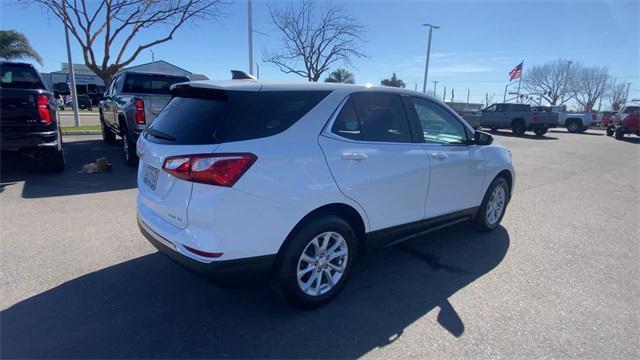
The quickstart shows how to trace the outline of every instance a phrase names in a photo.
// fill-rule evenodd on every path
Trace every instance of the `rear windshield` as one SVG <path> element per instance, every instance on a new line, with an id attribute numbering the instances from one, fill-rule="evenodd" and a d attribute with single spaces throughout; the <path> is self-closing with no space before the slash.
<path id="1" fill-rule="evenodd" d="M 122 92 L 125 93 L 159 94 L 169 95 L 171 85 L 177 83 L 190 81 L 187 77 L 146 74 L 127 74 L 124 83 Z"/>
<path id="2" fill-rule="evenodd" d="M 204 94 L 179 94 L 172 99 L 149 127 L 146 138 L 155 142 L 185 145 L 210 144 L 255 139 L 274 135 L 286 130 L 328 95 L 330 91 L 267 91 L 263 92 L 241 91 L 208 91 Z"/>
<path id="3" fill-rule="evenodd" d="M 36 71 L 32 68 L 28 66 L 24 66 L 7 64 L 0 65 L 1 77 L 1 88 L 28 89 L 45 89 Z"/>

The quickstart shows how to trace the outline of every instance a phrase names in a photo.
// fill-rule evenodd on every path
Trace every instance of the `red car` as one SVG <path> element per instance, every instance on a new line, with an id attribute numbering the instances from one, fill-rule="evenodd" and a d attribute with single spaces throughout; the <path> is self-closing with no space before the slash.
<path id="1" fill-rule="evenodd" d="M 602 126 L 606 127 L 610 125 L 613 119 L 613 118 L 616 114 L 616 112 L 609 111 L 605 111 L 601 113 L 600 117 L 600 121 Z"/>
<path id="2" fill-rule="evenodd" d="M 607 136 L 615 136 L 616 139 L 621 140 L 625 134 L 635 134 L 640 136 L 640 103 L 630 103 L 623 106 L 618 113 L 613 119 L 612 123 L 608 125 L 606 130 Z"/>

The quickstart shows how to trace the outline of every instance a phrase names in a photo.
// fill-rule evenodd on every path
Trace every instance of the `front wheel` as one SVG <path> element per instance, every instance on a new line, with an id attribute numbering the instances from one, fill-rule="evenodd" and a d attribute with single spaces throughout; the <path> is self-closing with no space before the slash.
<path id="1" fill-rule="evenodd" d="M 618 140 L 622 140 L 624 137 L 624 132 L 622 128 L 619 127 L 615 129 L 615 134 L 614 134 L 616 139 Z"/>
<path id="2" fill-rule="evenodd" d="M 546 128 L 543 128 L 539 129 L 534 129 L 534 133 L 538 136 L 542 136 L 547 133 L 547 129 Z"/>
<path id="3" fill-rule="evenodd" d="M 115 142 L 115 135 L 106 125 L 102 119 L 101 118 L 100 124 L 101 122 L 101 130 L 102 136 L 104 143 L 109 144 L 111 144 Z"/>
<path id="4" fill-rule="evenodd" d="M 487 232 L 494 230 L 500 223 L 504 215 L 509 199 L 509 187 L 507 181 L 501 177 L 497 177 L 490 185 L 485 195 L 481 205 L 473 220 L 474 227 L 480 231 Z"/>
<path id="5" fill-rule="evenodd" d="M 607 126 L 606 131 L 606 136 L 609 136 L 610 137 L 614 135 L 614 128 L 611 126 Z"/>
<path id="6" fill-rule="evenodd" d="M 356 236 L 350 224 L 338 216 L 327 216 L 310 221 L 295 233 L 291 235 L 287 246 L 281 256 L 276 273 L 275 283 L 276 289 L 285 299 L 289 303 L 295 307 L 303 309 L 310 309 L 318 307 L 328 302 L 340 292 L 349 278 L 356 252 Z"/>

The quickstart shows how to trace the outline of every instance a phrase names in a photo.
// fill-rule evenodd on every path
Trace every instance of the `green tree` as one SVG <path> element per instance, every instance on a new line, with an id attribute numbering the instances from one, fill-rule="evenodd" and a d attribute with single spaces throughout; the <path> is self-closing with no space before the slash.
<path id="1" fill-rule="evenodd" d="M 355 82 L 353 74 L 349 71 L 345 69 L 341 68 L 339 68 L 329 74 L 329 76 L 323 81 L 333 83 L 339 83 L 354 84 Z"/>
<path id="2" fill-rule="evenodd" d="M 392 73 L 392 77 L 388 79 L 385 79 L 381 80 L 381 85 L 386 86 L 394 87 L 405 88 L 406 84 L 400 79 L 398 79 L 395 73 Z"/>
<path id="3" fill-rule="evenodd" d="M 32 59 L 41 65 L 43 62 L 41 56 L 32 47 L 26 37 L 22 34 L 14 30 L 0 30 L 0 57 L 9 60 L 28 59 Z"/>

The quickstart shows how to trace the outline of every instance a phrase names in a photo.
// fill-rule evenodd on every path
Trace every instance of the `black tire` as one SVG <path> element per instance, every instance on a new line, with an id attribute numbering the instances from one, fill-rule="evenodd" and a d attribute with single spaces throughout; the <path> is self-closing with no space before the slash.
<path id="1" fill-rule="evenodd" d="M 614 128 L 610 126 L 609 125 L 606 129 L 606 136 L 609 136 L 610 137 L 614 135 Z"/>
<path id="2" fill-rule="evenodd" d="M 512 122 L 512 133 L 517 136 L 521 136 L 525 134 L 526 128 L 523 120 L 516 120 Z"/>
<path id="3" fill-rule="evenodd" d="M 507 182 L 503 177 L 500 176 L 495 178 L 489 187 L 477 212 L 473 220 L 473 224 L 476 229 L 482 232 L 488 232 L 494 230 L 500 223 L 505 213 L 510 197 L 509 186 Z M 502 187 L 505 195 L 504 205 L 501 213 L 494 223 L 490 223 L 488 220 L 487 211 L 490 199 L 493 192 L 498 187 Z"/>
<path id="4" fill-rule="evenodd" d="M 324 305 L 335 297 L 344 287 L 350 275 L 357 250 L 357 237 L 349 223 L 340 217 L 334 216 L 327 216 L 310 220 L 292 233 L 287 240 L 286 246 L 281 253 L 276 267 L 273 281 L 274 289 L 291 305 L 300 309 L 312 309 Z M 309 295 L 299 286 L 297 276 L 298 264 L 303 252 L 315 237 L 326 232 L 334 232 L 341 235 L 345 241 L 348 252 L 346 259 L 345 269 L 338 281 L 333 287 L 325 293 L 320 295 Z M 321 275 L 321 282 L 327 279 L 325 274 L 323 279 Z M 316 271 L 311 270 L 309 277 Z M 303 280 L 307 275 L 302 276 Z"/>
<path id="5" fill-rule="evenodd" d="M 536 135 L 538 136 L 542 136 L 547 133 L 547 130 L 549 129 L 543 128 L 538 128 L 533 130 Z"/>
<path id="6" fill-rule="evenodd" d="M 101 130 L 102 134 L 103 142 L 107 144 L 113 144 L 115 141 L 115 135 L 105 124 L 101 113 L 100 118 Z"/>
<path id="7" fill-rule="evenodd" d="M 64 171 L 65 164 L 63 150 L 61 149 L 53 148 L 45 151 L 41 160 L 41 170 L 48 173 L 56 173 Z"/>
<path id="8" fill-rule="evenodd" d="M 583 128 L 583 127 L 580 121 L 578 120 L 569 120 L 566 125 L 567 129 L 568 132 L 572 133 L 576 133 L 580 132 Z"/>
<path id="9" fill-rule="evenodd" d="M 624 133 L 622 129 L 622 128 L 619 127 L 615 129 L 615 131 L 614 135 L 617 140 L 622 140 L 624 137 Z"/>
<path id="10" fill-rule="evenodd" d="M 497 127 L 490 127 L 490 131 L 492 132 L 496 132 L 497 131 Z"/>
<path id="11" fill-rule="evenodd" d="M 136 152 L 136 148 L 135 150 L 136 145 L 130 135 L 126 126 L 121 127 L 122 135 L 122 147 L 125 164 L 130 167 L 134 167 L 138 165 L 138 158 Z"/>

